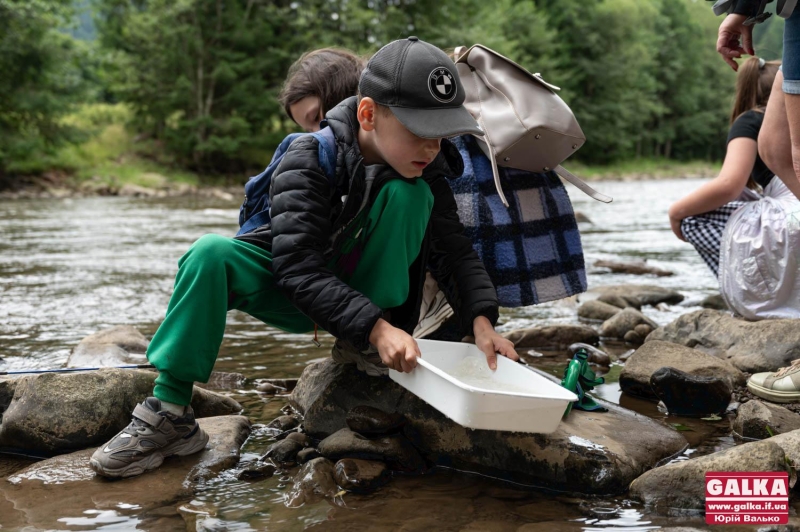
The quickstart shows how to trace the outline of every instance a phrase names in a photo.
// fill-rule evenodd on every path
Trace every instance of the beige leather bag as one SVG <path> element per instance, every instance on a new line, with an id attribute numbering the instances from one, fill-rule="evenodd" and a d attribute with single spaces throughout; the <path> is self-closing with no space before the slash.
<path id="1" fill-rule="evenodd" d="M 464 46 L 456 48 L 455 61 L 466 95 L 465 106 L 485 132 L 483 137 L 477 137 L 484 152 L 491 161 L 497 190 L 504 205 L 509 206 L 502 189 L 497 165 L 535 172 L 555 171 L 565 179 L 593 198 L 608 203 L 613 199 L 596 191 L 561 166 L 562 162 L 580 148 L 585 143 L 585 137 L 571 110 L 556 93 L 559 88 L 546 82 L 539 74 L 532 74 L 516 63 L 479 43 L 466 50 Z"/>

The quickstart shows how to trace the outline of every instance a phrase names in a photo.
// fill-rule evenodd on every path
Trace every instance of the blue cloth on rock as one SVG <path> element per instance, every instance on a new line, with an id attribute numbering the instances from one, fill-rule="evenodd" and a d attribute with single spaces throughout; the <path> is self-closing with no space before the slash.
<path id="1" fill-rule="evenodd" d="M 583 251 L 576 220 L 570 199 L 559 177 L 554 172 L 538 173 L 503 167 L 499 168 L 503 190 L 509 203 L 509 208 L 504 207 L 495 187 L 491 164 L 472 136 L 463 136 L 452 139 L 464 159 L 465 167 L 463 175 L 450 181 L 458 206 L 458 214 L 465 227 L 465 234 L 470 238 L 497 290 L 500 305 L 506 307 L 520 307 L 564 298 L 586 291 L 587 284 Z"/>

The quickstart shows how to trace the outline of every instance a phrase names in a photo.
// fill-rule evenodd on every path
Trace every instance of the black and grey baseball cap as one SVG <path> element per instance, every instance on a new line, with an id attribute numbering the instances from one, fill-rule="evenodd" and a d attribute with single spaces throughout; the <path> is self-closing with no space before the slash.
<path id="1" fill-rule="evenodd" d="M 414 36 L 406 39 L 394 41 L 381 48 L 369 61 L 360 78 L 359 90 L 362 97 L 371 97 L 376 103 L 389 107 L 400 122 L 415 135 L 424 138 L 440 138 L 466 134 L 483 135 L 482 130 L 463 105 L 465 94 L 454 63 L 442 50 Z"/>

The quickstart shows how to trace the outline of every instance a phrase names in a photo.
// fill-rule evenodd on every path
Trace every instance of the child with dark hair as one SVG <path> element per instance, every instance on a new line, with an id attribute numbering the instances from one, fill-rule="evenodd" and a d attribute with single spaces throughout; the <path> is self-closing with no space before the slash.
<path id="1" fill-rule="evenodd" d="M 426 268 L 431 270 L 458 315 L 462 335 L 472 335 L 494 370 L 498 353 L 518 361 L 513 344 L 493 330 L 499 314 L 496 290 L 459 222 L 455 199 L 446 178 L 463 174 L 464 161 L 447 137 L 482 132 L 463 105 L 465 93 L 454 64 L 441 50 L 412 36 L 386 45 L 374 55 L 360 77 L 359 97 L 352 96 L 327 112 L 324 123 L 331 128 L 336 144 L 335 178 L 332 183 L 319 163 L 319 140 L 308 134 L 291 143 L 273 176 L 270 191 L 271 221 L 264 230 L 235 239 L 210 234 L 200 238 L 179 261 L 179 269 L 166 317 L 148 347 L 147 358 L 159 370 L 153 396 L 134 408 L 132 423 L 94 453 L 89 464 L 98 474 L 108 477 L 130 477 L 158 467 L 166 456 L 192 454 L 204 449 L 209 437 L 197 424 L 189 404 L 194 382 L 207 382 L 221 345 L 228 310 L 239 309 L 271 325 L 290 332 L 309 332 L 317 325 L 337 338 L 333 359 L 341 363 L 353 363 L 371 375 L 413 371 L 421 352 L 411 333 L 418 323 Z"/>
<path id="2" fill-rule="evenodd" d="M 304 53 L 290 68 L 285 83 L 279 95 L 279 100 L 288 116 L 304 130 L 310 132 L 319 131 L 319 125 L 326 113 L 344 100 L 356 94 L 361 74 L 366 64 L 365 59 L 348 50 L 337 48 L 325 48 Z"/>

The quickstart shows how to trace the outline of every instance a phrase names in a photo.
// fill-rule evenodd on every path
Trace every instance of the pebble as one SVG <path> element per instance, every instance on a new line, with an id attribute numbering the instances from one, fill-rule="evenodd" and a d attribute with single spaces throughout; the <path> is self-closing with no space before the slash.
<path id="1" fill-rule="evenodd" d="M 270 463 L 258 463 L 247 467 L 236 476 L 240 480 L 261 480 L 272 477 L 276 470 L 275 465 Z"/>
<path id="2" fill-rule="evenodd" d="M 268 458 L 277 463 L 281 463 L 282 464 L 295 462 L 297 454 L 303 449 L 302 445 L 296 441 L 285 439 L 272 444 L 262 458 L 263 459 Z"/>
<path id="3" fill-rule="evenodd" d="M 283 415 L 275 419 L 267 425 L 267 428 L 276 429 L 282 432 L 295 428 L 299 425 L 299 421 L 295 417 L 288 415 Z"/>

